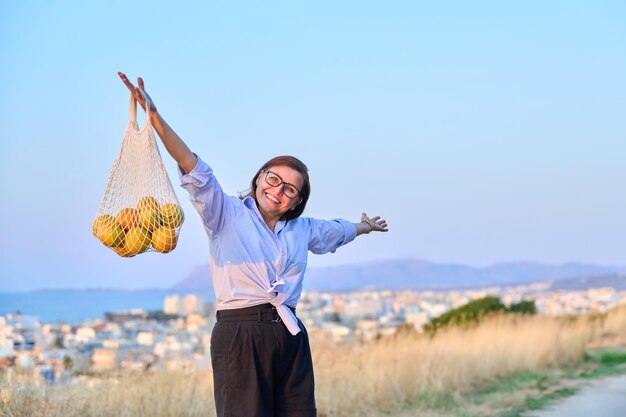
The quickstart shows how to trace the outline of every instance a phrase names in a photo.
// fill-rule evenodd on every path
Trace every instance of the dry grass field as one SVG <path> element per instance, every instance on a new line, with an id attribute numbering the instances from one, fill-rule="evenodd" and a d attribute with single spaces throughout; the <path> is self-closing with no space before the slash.
<path id="1" fill-rule="evenodd" d="M 567 376 L 563 370 L 583 366 L 586 351 L 611 346 L 626 346 L 626 305 L 602 315 L 556 318 L 541 316 L 517 316 L 507 315 L 492 317 L 469 329 L 450 328 L 439 332 L 434 336 L 406 333 L 359 346 L 337 346 L 322 340 L 313 340 L 318 409 L 320 417 L 361 416 L 383 416 L 502 415 L 503 410 L 514 407 L 527 400 L 519 386 L 522 382 L 548 391 L 559 375 Z M 0 373 L 0 416 L 66 417 L 83 416 L 148 416 L 152 417 L 213 416 L 212 383 L 210 371 L 178 372 L 155 371 L 141 374 L 133 374 L 97 380 L 93 379 L 74 385 L 51 385 L 22 380 L 19 374 Z M 497 405 L 480 404 L 471 400 L 499 381 L 510 387 L 494 394 Z M 551 378 L 534 376 L 546 370 L 553 370 Z"/>

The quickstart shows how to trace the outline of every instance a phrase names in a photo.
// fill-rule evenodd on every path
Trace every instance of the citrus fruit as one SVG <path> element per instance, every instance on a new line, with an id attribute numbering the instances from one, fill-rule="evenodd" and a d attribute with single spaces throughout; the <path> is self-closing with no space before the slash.
<path id="1" fill-rule="evenodd" d="M 111 215 L 107 214 L 103 214 L 96 217 L 96 218 L 92 224 L 92 232 L 96 237 L 100 238 L 99 235 L 100 235 L 100 231 L 105 224 L 109 223 L 113 223 L 116 221 L 115 220 Z"/>
<path id="2" fill-rule="evenodd" d="M 161 225 L 161 217 L 159 213 L 159 210 L 152 207 L 145 207 L 139 211 L 139 224 L 142 228 L 146 229 L 151 232 L 156 229 Z"/>
<path id="3" fill-rule="evenodd" d="M 159 211 L 161 216 L 162 223 L 167 226 L 177 228 L 181 226 L 184 220 L 184 214 L 180 206 L 176 204 L 168 203 L 161 206 Z"/>
<path id="4" fill-rule="evenodd" d="M 123 243 L 122 245 L 115 247 L 112 248 L 116 253 L 117 254 L 122 257 L 132 257 L 136 255 L 132 253 L 126 248 L 126 247 Z"/>
<path id="5" fill-rule="evenodd" d="M 157 210 L 158 210 L 159 206 L 159 204 L 156 198 L 152 196 L 143 196 L 139 201 L 137 205 L 137 209 L 140 211 L 146 208 L 151 208 Z"/>
<path id="6" fill-rule="evenodd" d="M 109 247 L 115 247 L 121 245 L 123 242 L 125 234 L 124 229 L 114 221 L 110 222 L 103 223 L 99 230 L 98 237 L 103 244 Z"/>
<path id="7" fill-rule="evenodd" d="M 124 208 L 117 214 L 115 219 L 118 224 L 126 231 L 127 231 L 133 227 L 139 226 L 139 211 L 134 208 Z"/>
<path id="8" fill-rule="evenodd" d="M 178 237 L 174 228 L 170 226 L 161 226 L 153 232 L 151 241 L 154 249 L 158 252 L 163 253 L 167 253 L 173 250 L 176 246 Z"/>
<path id="9" fill-rule="evenodd" d="M 145 252 L 149 248 L 151 239 L 151 235 L 150 231 L 141 227 L 134 227 L 129 230 L 126 234 L 124 242 L 124 249 L 128 252 L 128 256 L 133 256 L 140 253 Z"/>

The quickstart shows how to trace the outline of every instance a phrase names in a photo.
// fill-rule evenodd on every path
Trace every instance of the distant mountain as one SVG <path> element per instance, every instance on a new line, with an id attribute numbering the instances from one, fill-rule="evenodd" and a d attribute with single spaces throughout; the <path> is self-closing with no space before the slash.
<path id="1" fill-rule="evenodd" d="M 626 291 L 626 274 L 617 274 L 615 275 L 589 276 L 578 277 L 574 278 L 562 279 L 551 282 L 549 290 L 560 290 L 565 291 L 584 290 L 588 288 L 611 287 L 619 291 Z"/>
<path id="2" fill-rule="evenodd" d="M 171 289 L 179 291 L 188 290 L 201 290 L 212 289 L 212 277 L 209 264 L 205 264 L 194 267 L 187 277 L 175 284 Z"/>
<path id="3" fill-rule="evenodd" d="M 414 259 L 402 259 L 370 262 L 330 267 L 309 268 L 304 282 L 305 290 L 338 291 L 369 288 L 374 289 L 443 289 L 467 287 L 480 287 L 490 285 L 503 285 L 520 284 L 537 281 L 558 280 L 563 278 L 605 276 L 626 273 L 626 266 L 616 267 L 609 267 L 577 263 L 567 263 L 559 265 L 548 265 L 534 262 L 502 263 L 482 268 L 472 267 L 459 264 L 440 264 Z M 206 290 L 212 287 L 209 264 L 195 267 L 186 278 L 176 284 L 172 289 L 177 290 Z"/>

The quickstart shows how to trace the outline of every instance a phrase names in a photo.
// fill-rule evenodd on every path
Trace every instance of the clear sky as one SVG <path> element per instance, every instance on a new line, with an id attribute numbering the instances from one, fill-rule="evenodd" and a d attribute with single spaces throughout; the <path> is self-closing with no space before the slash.
<path id="1" fill-rule="evenodd" d="M 309 165 L 313 190 L 305 215 L 320 218 L 343 217 L 357 222 L 362 210 L 387 218 L 391 232 L 366 236 L 330 255 L 309 257 L 309 265 L 316 266 L 410 257 L 479 266 L 505 261 L 626 263 L 626 7 L 623 1 L 569 1 L 481 2 L 270 1 L 266 2 L 52 1 L 0 2 L 0 291 L 52 288 L 112 287 L 117 288 L 168 287 L 186 276 L 193 267 L 208 262 L 208 244 L 199 220 L 177 178 L 174 162 L 160 149 L 187 216 L 177 250 L 167 256 L 153 253 L 122 260 L 92 237 L 90 226 L 99 206 L 127 118 L 128 92 L 115 74 L 120 69 L 133 79 L 142 76 L 161 113 L 195 152 L 212 165 L 224 189 L 233 194 L 245 188 L 262 162 L 278 154 L 293 154 Z"/>

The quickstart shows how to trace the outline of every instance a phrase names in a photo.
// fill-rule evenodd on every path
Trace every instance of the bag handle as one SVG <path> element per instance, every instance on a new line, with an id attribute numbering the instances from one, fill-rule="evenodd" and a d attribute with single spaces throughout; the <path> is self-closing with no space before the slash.
<path id="1" fill-rule="evenodd" d="M 150 110 L 148 100 L 146 96 L 143 91 L 139 90 L 146 104 L 146 120 L 144 126 L 140 129 L 138 129 L 137 122 L 137 100 L 131 92 L 130 96 L 129 119 L 129 123 L 134 126 L 138 132 L 144 131 L 150 124 Z"/>

